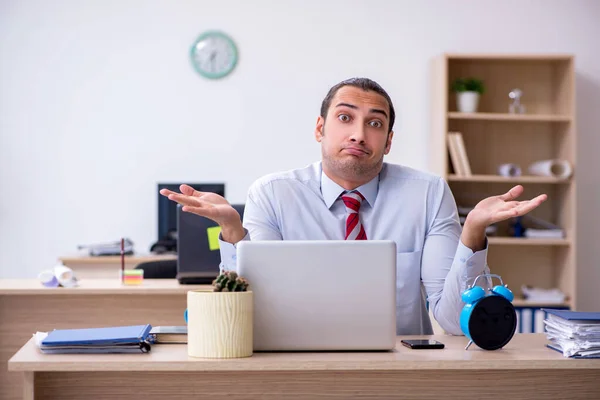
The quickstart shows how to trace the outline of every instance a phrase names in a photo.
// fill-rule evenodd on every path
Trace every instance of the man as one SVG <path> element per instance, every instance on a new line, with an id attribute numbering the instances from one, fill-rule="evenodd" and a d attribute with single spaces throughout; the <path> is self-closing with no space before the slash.
<path id="1" fill-rule="evenodd" d="M 427 300 L 435 318 L 447 333 L 462 335 L 459 319 L 463 306 L 461 294 L 478 274 L 489 272 L 486 264 L 487 244 L 485 229 L 491 224 L 528 213 L 547 199 L 545 194 L 528 201 L 514 201 L 524 189 L 516 185 L 508 193 L 484 199 L 469 213 L 461 231 L 455 202 L 448 185 L 442 178 L 406 167 L 383 162 L 384 155 L 388 154 L 392 144 L 395 113 L 390 97 L 377 83 L 365 78 L 354 78 L 333 86 L 323 101 L 314 134 L 322 149 L 322 161 L 300 169 L 268 175 L 256 181 L 249 190 L 245 208 L 243 225 L 238 214 L 223 197 L 210 193 L 201 193 L 186 185 L 181 186 L 181 195 L 164 189 L 161 194 L 183 205 L 183 210 L 212 219 L 221 226 L 221 257 L 224 268 L 235 268 L 235 244 L 242 240 L 348 240 L 381 239 L 394 240 L 397 246 L 397 334 L 432 334 L 432 327 L 426 307 Z M 421 283 L 426 293 L 426 300 L 422 295 Z"/>

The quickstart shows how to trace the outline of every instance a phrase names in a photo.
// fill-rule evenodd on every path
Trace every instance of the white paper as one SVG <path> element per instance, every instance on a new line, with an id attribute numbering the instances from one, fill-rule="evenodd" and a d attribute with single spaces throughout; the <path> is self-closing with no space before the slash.
<path id="1" fill-rule="evenodd" d="M 41 344 L 44 339 L 48 336 L 48 333 L 46 332 L 36 332 L 33 336 L 37 347 L 40 348 L 41 348 Z"/>
<path id="2" fill-rule="evenodd" d="M 568 161 L 564 160 L 541 160 L 531 164 L 528 169 L 530 174 L 538 176 L 545 176 L 552 177 L 561 178 L 565 179 L 571 176 L 572 172 L 572 166 Z"/>
<path id="3" fill-rule="evenodd" d="M 501 164 L 498 168 L 498 174 L 505 177 L 516 177 L 521 176 L 522 172 L 520 166 L 516 164 L 508 163 L 504 164 Z"/>

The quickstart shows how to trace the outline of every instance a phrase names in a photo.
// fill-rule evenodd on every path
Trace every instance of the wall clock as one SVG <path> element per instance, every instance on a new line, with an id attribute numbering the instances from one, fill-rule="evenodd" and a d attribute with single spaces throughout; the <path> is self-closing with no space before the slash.
<path id="1" fill-rule="evenodd" d="M 234 69 L 237 63 L 238 55 L 237 47 L 234 42 L 227 34 L 217 31 L 208 31 L 201 34 L 194 43 L 191 48 L 190 53 L 191 60 L 194 67 L 197 72 L 204 77 L 210 79 L 217 79 L 222 78 L 230 74 Z"/>

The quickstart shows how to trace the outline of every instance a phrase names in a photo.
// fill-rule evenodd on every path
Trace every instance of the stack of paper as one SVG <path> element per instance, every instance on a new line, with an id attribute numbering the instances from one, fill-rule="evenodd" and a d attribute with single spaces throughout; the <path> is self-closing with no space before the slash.
<path id="1" fill-rule="evenodd" d="M 561 239 L 565 237 L 565 231 L 558 226 L 542 219 L 528 215 L 523 216 L 526 227 L 525 231 L 524 236 L 528 238 L 552 238 Z"/>
<path id="2" fill-rule="evenodd" d="M 600 313 L 580 312 L 566 310 L 544 309 L 548 314 L 544 322 L 547 337 L 551 343 L 546 345 L 550 348 L 560 352 L 566 357 L 579 358 L 600 358 Z"/>
<path id="3" fill-rule="evenodd" d="M 121 242 L 119 239 L 118 241 L 88 245 L 79 245 L 77 250 L 88 249 L 89 251 L 89 256 L 112 256 L 121 254 Z M 132 255 L 134 252 L 134 243 L 130 239 L 126 238 L 124 240 L 124 255 Z"/>
<path id="4" fill-rule="evenodd" d="M 546 289 L 537 287 L 533 287 L 528 285 L 522 285 L 521 289 L 524 299 L 532 303 L 557 304 L 564 304 L 566 301 L 566 295 L 558 288 Z"/>
<path id="5" fill-rule="evenodd" d="M 142 325 L 98 328 L 76 329 L 67 329 L 55 330 L 46 335 L 39 332 L 35 335 L 37 344 L 42 352 L 47 353 L 70 353 L 74 354 L 81 353 L 147 353 L 152 348 L 148 339 L 152 327 L 149 325 Z"/>

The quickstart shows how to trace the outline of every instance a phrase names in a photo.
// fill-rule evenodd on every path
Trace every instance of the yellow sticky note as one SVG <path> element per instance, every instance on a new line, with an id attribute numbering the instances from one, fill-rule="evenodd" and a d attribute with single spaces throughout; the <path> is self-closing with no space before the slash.
<path id="1" fill-rule="evenodd" d="M 209 248 L 211 251 L 215 250 L 219 250 L 220 246 L 219 245 L 219 235 L 221 231 L 221 227 L 220 226 L 217 226 L 213 227 L 207 228 L 207 232 Z"/>

